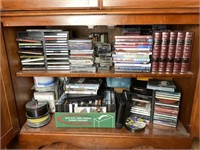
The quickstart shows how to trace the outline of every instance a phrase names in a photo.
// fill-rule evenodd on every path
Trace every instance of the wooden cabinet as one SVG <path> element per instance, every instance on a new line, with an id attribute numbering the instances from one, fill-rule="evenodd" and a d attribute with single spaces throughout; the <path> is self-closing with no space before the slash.
<path id="1" fill-rule="evenodd" d="M 58 0 L 54 1 L 50 0 L 37 0 L 31 1 L 33 0 L 2 0 L 2 9 L 5 10 L 42 10 L 53 10 L 70 9 L 95 9 L 99 8 L 99 1 L 97 0 Z"/>
<path id="2" fill-rule="evenodd" d="M 193 0 L 189 1 L 183 0 L 173 0 L 167 2 L 163 1 L 153 0 L 148 1 L 146 0 L 120 0 L 116 1 L 104 0 L 97 1 L 93 0 L 84 1 L 80 1 L 79 5 L 75 5 L 75 1 L 70 0 L 59 3 L 59 1 L 51 1 L 43 0 L 37 3 L 39 1 L 25 1 L 3 0 L 2 6 L 4 11 L 1 14 L 1 19 L 3 26 L 3 32 L 5 36 L 6 49 L 15 97 L 17 104 L 17 108 L 19 115 L 21 130 L 19 138 L 22 148 L 36 148 L 58 142 L 69 143 L 85 148 L 122 148 L 129 148 L 141 145 L 145 143 L 156 148 L 190 148 L 190 144 L 191 140 L 189 132 L 191 124 L 190 120 L 193 107 L 194 96 L 199 68 L 199 5 L 198 0 Z M 25 103 L 31 100 L 32 96 L 31 88 L 33 84 L 32 76 L 79 77 L 146 77 L 174 79 L 176 83 L 182 90 L 183 95 L 181 103 L 181 108 L 179 116 L 180 122 L 177 128 L 173 129 L 166 127 L 167 128 L 154 125 L 149 125 L 146 131 L 138 134 L 128 132 L 124 129 L 119 130 L 115 129 L 74 129 L 56 128 L 53 117 L 51 123 L 44 127 L 36 129 L 31 129 L 25 124 L 26 120 L 25 113 Z M 79 29 L 77 33 L 83 34 L 95 31 L 108 31 L 113 37 L 116 27 L 126 25 L 153 25 L 156 24 L 164 24 L 170 26 L 171 30 L 195 31 L 195 37 L 191 61 L 190 72 L 182 74 L 131 73 L 116 73 L 112 72 L 104 73 L 70 73 L 63 71 L 22 71 L 18 54 L 18 47 L 16 41 L 16 32 L 30 28 L 63 28 L 65 29 L 74 27 Z M 87 26 L 93 26 L 95 29 L 88 29 Z M 50 136 L 52 137 L 48 140 L 44 140 Z M 88 2 L 92 2 L 91 6 Z M 16 11 L 8 11 L 10 10 L 18 10 Z M 22 4 L 18 5 L 20 1 Z M 106 25 L 108 28 L 104 29 Z"/>
<path id="3" fill-rule="evenodd" d="M 200 79 L 200 70 L 199 70 L 197 82 L 195 91 L 195 95 L 192 109 L 191 120 L 191 131 L 190 131 L 192 138 L 199 138 L 200 131 L 199 130 L 199 106 L 200 108 L 199 103 L 199 95 L 200 97 L 199 93 Z"/>
<path id="4" fill-rule="evenodd" d="M 178 9 L 176 8 L 180 9 L 181 8 L 198 9 L 199 6 L 198 1 L 199 0 L 192 0 L 188 1 L 184 0 L 171 0 L 167 1 L 163 0 L 128 0 L 119 0 L 115 1 L 111 0 L 102 0 L 102 8 L 105 9 L 139 9 L 143 8 L 148 9 Z"/>
<path id="5" fill-rule="evenodd" d="M 1 79 L 0 77 L 1 87 L 1 148 L 5 148 L 10 141 L 18 134 L 19 134 L 20 129 L 18 117 L 15 100 L 13 92 L 12 81 L 11 77 L 10 76 L 9 66 L 8 64 L 7 57 L 4 44 L 3 36 L 1 30 L 1 68 L 0 73 Z"/>

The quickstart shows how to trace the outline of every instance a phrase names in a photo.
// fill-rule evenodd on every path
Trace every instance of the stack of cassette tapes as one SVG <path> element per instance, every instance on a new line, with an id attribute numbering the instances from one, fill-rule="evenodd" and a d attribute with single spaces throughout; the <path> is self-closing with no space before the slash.
<path id="1" fill-rule="evenodd" d="M 101 42 L 95 44 L 95 46 L 96 57 L 95 58 L 95 62 L 97 65 L 97 70 L 101 72 L 102 71 L 109 71 L 112 65 L 112 58 L 111 45 L 107 43 L 99 43 Z"/>
<path id="2" fill-rule="evenodd" d="M 150 72 L 151 66 L 150 60 L 150 56 L 152 53 L 152 42 L 153 40 L 151 35 L 135 35 L 131 36 L 115 36 L 115 44 L 114 46 L 115 50 L 113 56 L 112 54 L 114 65 L 114 70 L 117 72 Z"/>
<path id="3" fill-rule="evenodd" d="M 68 31 L 64 31 L 60 30 L 56 31 L 52 30 L 46 30 L 44 33 L 45 48 L 46 52 L 47 64 L 47 70 L 65 70 L 69 71 L 70 70 L 69 61 L 69 56 L 68 39 L 69 35 Z"/>
<path id="4" fill-rule="evenodd" d="M 69 58 L 70 64 L 70 71 L 73 72 L 96 72 L 96 66 L 94 64 L 94 51 L 92 43 L 92 40 L 88 39 L 77 39 L 75 40 L 69 40 L 70 56 L 70 60 Z"/>
<path id="5" fill-rule="evenodd" d="M 19 51 L 18 51 L 20 59 L 21 59 L 22 70 L 45 70 L 45 60 L 43 46 L 43 36 L 42 32 L 38 31 L 32 31 L 28 30 L 30 31 L 22 31 L 18 32 L 16 41 L 17 40 L 18 41 Z"/>

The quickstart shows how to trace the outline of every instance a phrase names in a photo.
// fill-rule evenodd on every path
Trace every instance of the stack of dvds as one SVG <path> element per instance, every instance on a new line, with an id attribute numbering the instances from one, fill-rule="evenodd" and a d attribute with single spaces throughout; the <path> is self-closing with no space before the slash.
<path id="1" fill-rule="evenodd" d="M 160 91 L 156 91 L 155 94 L 155 98 L 156 98 L 155 102 L 154 115 L 153 123 L 167 126 L 176 127 L 178 118 L 179 106 L 180 102 L 181 94 L 180 92 L 172 92 Z"/>
<path id="2" fill-rule="evenodd" d="M 94 64 L 94 50 L 92 44 L 92 40 L 88 39 L 83 40 L 79 39 L 75 40 L 69 40 L 70 56 L 70 60 L 69 58 L 70 64 L 70 71 L 73 72 L 96 72 L 96 66 Z"/>
<path id="3" fill-rule="evenodd" d="M 18 51 L 21 61 L 22 66 L 22 70 L 45 70 L 45 60 L 44 56 L 43 45 L 42 40 L 43 42 L 43 36 L 42 32 L 38 31 L 21 31 L 17 33 L 17 38 L 16 40 L 18 41 L 19 51 Z"/>
<path id="4" fill-rule="evenodd" d="M 174 82 L 171 80 L 166 80 L 150 79 L 147 84 L 147 88 L 150 89 L 155 90 L 155 101 L 154 112 L 153 123 L 167 126 L 176 127 L 178 118 L 179 107 L 180 103 L 181 94 L 177 89 Z"/>
<path id="5" fill-rule="evenodd" d="M 66 94 L 85 95 L 97 95 L 97 93 L 102 82 L 102 79 L 98 78 L 69 78 L 65 86 L 66 90 L 65 88 L 65 92 Z"/>
<path id="6" fill-rule="evenodd" d="M 130 90 L 132 101 L 133 106 L 132 104 L 131 112 L 133 115 L 143 119 L 148 123 L 151 121 L 152 121 L 152 113 L 153 109 L 152 100 L 153 96 L 152 95 L 153 91 L 146 88 L 147 82 L 148 81 L 133 80 Z"/>
<path id="7" fill-rule="evenodd" d="M 112 65 L 111 49 L 111 45 L 107 43 L 96 43 L 95 46 L 96 57 L 95 58 L 95 62 L 97 65 L 97 70 L 100 71 L 109 71 Z"/>
<path id="8" fill-rule="evenodd" d="M 150 60 L 150 56 L 152 53 L 152 36 L 150 35 L 137 35 L 135 36 L 115 36 L 115 43 L 114 48 L 115 46 L 115 51 L 113 55 L 112 54 L 114 65 L 114 67 L 115 71 L 120 72 L 150 72 L 151 65 Z"/>
<path id="9" fill-rule="evenodd" d="M 56 30 L 46 30 L 44 33 L 44 37 L 46 53 L 47 65 L 47 69 L 50 70 L 65 70 L 69 71 L 70 67 L 69 66 L 69 55 L 68 50 L 69 52 L 68 43 L 68 38 L 69 36 L 68 31 Z"/>

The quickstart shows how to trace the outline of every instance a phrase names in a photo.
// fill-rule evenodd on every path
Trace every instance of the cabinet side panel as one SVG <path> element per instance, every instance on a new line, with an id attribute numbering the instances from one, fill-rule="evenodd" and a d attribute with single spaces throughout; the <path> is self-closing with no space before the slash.
<path id="1" fill-rule="evenodd" d="M 9 68 L 7 58 L 2 31 L 1 29 L 1 56 L 0 54 L 1 60 L 1 67 L 0 71 L 1 93 L 1 148 L 3 148 L 19 133 L 20 129 L 19 124 L 18 115 L 15 102 L 15 98 L 13 93 L 12 80 L 11 80 Z"/>
<path id="2" fill-rule="evenodd" d="M 195 93 L 194 102 L 192 110 L 191 119 L 191 133 L 190 131 L 192 138 L 199 138 L 199 133 L 200 135 L 199 128 L 199 96 L 200 96 L 199 94 L 200 90 L 199 92 L 200 88 L 199 90 L 200 83 L 199 85 L 200 79 L 200 72 L 199 70 L 198 77 Z"/>
<path id="3" fill-rule="evenodd" d="M 33 79 L 31 78 L 20 78 L 16 77 L 16 72 L 17 72 L 22 69 L 21 68 L 18 52 L 18 49 L 16 41 L 16 35 L 17 31 L 13 28 L 4 28 L 4 32 L 5 38 L 6 48 L 8 56 L 8 60 L 10 68 L 11 75 L 14 91 L 15 96 L 16 100 L 17 108 L 19 115 L 20 126 L 21 126 L 25 123 L 26 119 L 25 114 L 25 104 L 26 102 L 31 100 L 32 98 L 32 91 L 30 90 L 33 85 Z"/>

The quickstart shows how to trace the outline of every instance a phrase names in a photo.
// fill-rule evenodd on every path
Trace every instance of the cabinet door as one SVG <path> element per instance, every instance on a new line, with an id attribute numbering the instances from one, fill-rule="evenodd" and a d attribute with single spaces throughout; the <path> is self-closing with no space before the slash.
<path id="1" fill-rule="evenodd" d="M 177 8 L 198 8 L 199 4 L 199 0 L 167 0 L 169 1 L 163 0 L 102 0 L 102 8 L 105 9 L 118 9 L 116 8 L 122 9 L 126 9 L 131 8 L 129 9 L 146 8 L 152 9 L 157 8 L 166 8 L 170 9 Z"/>
<path id="2" fill-rule="evenodd" d="M 5 10 L 48 10 L 73 9 L 94 9 L 99 7 L 99 0 L 2 0 L 2 9 Z"/>
<path id="3" fill-rule="evenodd" d="M 17 113 L 15 100 L 13 92 L 13 89 L 11 81 L 9 68 L 6 54 L 4 42 L 2 32 L 1 30 L 1 61 L 0 78 L 1 86 L 0 84 L 1 90 L 1 148 L 3 148 L 18 134 L 20 130 L 18 117 Z"/>

